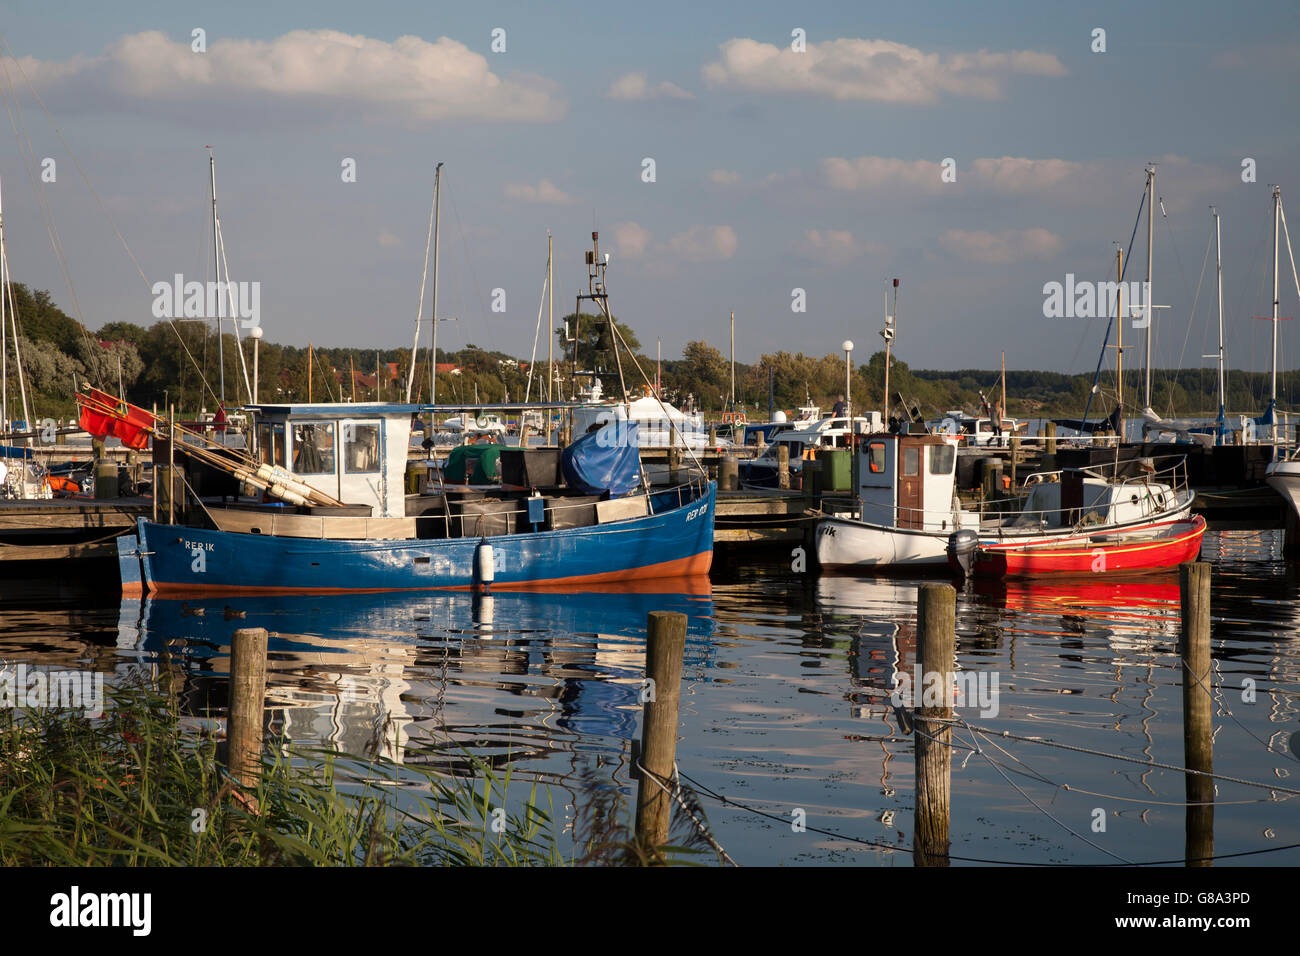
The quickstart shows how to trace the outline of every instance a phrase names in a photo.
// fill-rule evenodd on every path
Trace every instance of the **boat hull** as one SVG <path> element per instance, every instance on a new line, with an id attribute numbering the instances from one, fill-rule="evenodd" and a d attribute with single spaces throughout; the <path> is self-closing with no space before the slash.
<path id="1" fill-rule="evenodd" d="M 687 504 L 657 514 L 589 527 L 478 538 L 341 540 L 277 536 L 163 525 L 141 519 L 138 529 L 142 570 L 146 588 L 153 593 L 197 593 L 374 592 L 394 590 L 471 589 L 475 584 L 475 560 L 482 541 L 493 547 L 493 591 L 601 584 L 708 574 L 712 559 L 716 484 L 710 483 L 706 492 Z"/>
<path id="2" fill-rule="evenodd" d="M 1148 571 L 1172 567 L 1197 559 L 1207 523 L 1199 514 L 1188 521 L 1170 522 L 1144 530 L 1138 534 L 1084 536 L 1073 539 L 1027 544 L 989 544 L 978 547 L 973 564 L 973 574 L 978 577 L 1015 577 L 1045 574 L 1086 576 L 1090 575 Z"/>
<path id="3" fill-rule="evenodd" d="M 1300 461 L 1283 461 L 1270 464 L 1267 468 L 1265 482 L 1285 500 L 1296 516 L 1300 518 Z"/>

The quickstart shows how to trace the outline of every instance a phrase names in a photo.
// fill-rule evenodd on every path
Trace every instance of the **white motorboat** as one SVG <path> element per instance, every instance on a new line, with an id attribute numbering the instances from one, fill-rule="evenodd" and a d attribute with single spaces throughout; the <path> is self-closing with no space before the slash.
<path id="1" fill-rule="evenodd" d="M 958 440 L 955 436 L 888 433 L 865 436 L 860 440 L 855 471 L 858 494 L 856 514 L 823 517 L 816 526 L 817 561 L 827 570 L 865 571 L 947 565 L 949 538 L 957 531 L 970 530 L 978 543 L 1016 541 L 1031 542 L 1076 536 L 1082 531 L 1095 536 L 1148 532 L 1188 516 L 1194 494 L 1186 485 L 1185 466 L 1181 457 L 1160 473 L 1150 459 L 1122 463 L 1110 472 L 1098 467 L 1030 474 L 1016 498 L 985 502 L 983 511 L 966 509 L 954 492 Z"/>

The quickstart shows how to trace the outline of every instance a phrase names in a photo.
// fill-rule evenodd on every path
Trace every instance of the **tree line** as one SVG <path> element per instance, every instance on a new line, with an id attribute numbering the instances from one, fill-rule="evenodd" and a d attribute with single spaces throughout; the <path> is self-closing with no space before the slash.
<path id="1" fill-rule="evenodd" d="M 224 352 L 224 389 L 228 409 L 248 402 L 254 363 L 253 340 L 226 332 L 219 342 L 211 320 L 161 321 L 148 326 L 114 321 L 92 332 L 64 313 L 47 293 L 13 283 L 24 378 L 33 404 L 32 418 L 75 415 L 74 391 L 87 381 L 143 407 L 175 405 L 181 418 L 216 409 L 222 387 L 221 356 Z M 723 351 L 703 340 L 688 341 L 681 357 L 662 361 L 645 353 L 635 332 L 615 317 L 613 331 L 600 316 L 572 313 L 556 326 L 554 398 L 567 401 L 599 376 L 607 399 L 620 395 L 619 371 L 633 396 L 658 380 L 664 400 L 715 415 L 731 407 L 732 368 Z M 404 401 L 411 364 L 411 349 L 313 348 L 262 341 L 257 345 L 258 397 L 262 403 L 321 401 Z M 735 406 L 754 420 L 766 419 L 769 407 L 790 412 L 810 401 L 826 411 L 847 388 L 843 353 L 818 356 L 780 351 L 734 367 Z M 436 375 L 439 403 L 472 405 L 546 398 L 545 355 L 535 366 L 530 384 L 527 358 L 470 345 L 455 351 L 439 349 L 437 361 L 459 370 Z M 1095 394 L 1092 375 L 1009 369 L 1006 373 L 1007 414 L 1019 418 L 1080 416 L 1092 395 L 1091 416 L 1102 417 L 1113 408 L 1118 388 L 1113 371 L 1103 375 Z M 1002 387 L 998 370 L 915 370 L 895 356 L 890 369 L 890 409 L 901 401 L 931 419 L 950 409 L 977 411 L 1000 400 Z M 1153 372 L 1152 406 L 1163 416 L 1213 415 L 1218 409 L 1217 373 L 1210 368 Z M 884 410 L 884 351 L 851 368 L 848 390 L 855 408 Z M 1229 371 L 1226 405 L 1230 413 L 1259 413 L 1267 403 L 1269 374 Z M 425 403 L 430 395 L 428 348 L 418 352 L 411 400 Z M 10 329 L 7 385 L 11 419 L 22 413 Z M 1300 371 L 1278 373 L 1280 404 L 1291 408 L 1300 389 Z M 1137 412 L 1143 373 L 1137 368 L 1124 373 L 1125 407 Z"/>

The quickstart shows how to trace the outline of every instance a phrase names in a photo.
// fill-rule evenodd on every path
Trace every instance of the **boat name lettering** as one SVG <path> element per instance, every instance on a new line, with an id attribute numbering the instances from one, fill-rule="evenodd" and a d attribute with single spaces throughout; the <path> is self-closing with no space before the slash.
<path id="1" fill-rule="evenodd" d="M 201 550 L 214 551 L 214 544 L 211 542 L 194 542 L 186 540 L 183 544 L 185 548 L 193 552 L 196 552 Z"/>

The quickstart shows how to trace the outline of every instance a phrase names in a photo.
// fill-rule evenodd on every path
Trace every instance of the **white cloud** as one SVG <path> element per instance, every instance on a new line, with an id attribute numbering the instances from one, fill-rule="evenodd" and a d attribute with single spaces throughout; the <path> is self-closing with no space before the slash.
<path id="1" fill-rule="evenodd" d="M 856 239 L 850 230 L 806 230 L 803 239 L 794 243 L 794 251 L 803 258 L 820 261 L 834 265 L 841 265 L 856 259 L 865 254 L 880 255 L 886 250 L 883 244 L 873 241 L 861 241 Z"/>
<path id="2" fill-rule="evenodd" d="M 390 248 L 401 245 L 401 240 L 396 235 L 386 228 L 382 228 L 377 238 L 377 242 L 381 247 Z"/>
<path id="3" fill-rule="evenodd" d="M 695 261 L 704 260 L 721 260 L 730 259 L 735 253 L 738 243 L 738 239 L 735 230 L 729 225 L 713 226 L 697 225 L 675 235 L 667 242 L 667 251 L 682 258 Z"/>
<path id="4" fill-rule="evenodd" d="M 1026 259 L 1049 258 L 1058 254 L 1063 248 L 1063 241 L 1059 236 L 1043 228 L 1005 230 L 995 233 L 981 230 L 971 231 L 952 229 L 946 231 L 939 238 L 940 244 L 950 252 L 962 259 L 989 264 L 1010 264 Z"/>
<path id="5" fill-rule="evenodd" d="M 848 190 L 867 190 L 886 186 L 891 188 L 903 185 L 926 190 L 935 190 L 945 185 L 941 179 L 942 169 L 938 161 L 918 160 L 904 160 L 873 156 L 865 156 L 852 159 L 833 157 L 823 160 L 821 166 L 824 179 L 833 188 Z"/>
<path id="6" fill-rule="evenodd" d="M 158 30 L 123 36 L 97 56 L 77 56 L 65 61 L 41 61 L 27 56 L 20 61 L 40 93 L 88 108 L 147 109 L 156 104 L 182 105 L 192 112 L 201 104 L 232 100 L 251 108 L 287 101 L 334 111 L 343 106 L 365 109 L 367 117 L 385 113 L 410 122 L 455 118 L 495 121 L 549 121 L 562 117 L 565 107 L 552 82 L 536 76 L 501 77 L 491 71 L 485 56 L 446 36 L 432 42 L 408 34 L 390 42 L 333 30 L 295 30 L 270 40 L 220 38 L 212 40 L 206 53 L 193 53 L 189 40 L 174 41 Z"/>
<path id="7" fill-rule="evenodd" d="M 721 169 L 714 169 L 708 175 L 708 180 L 712 183 L 719 185 L 732 185 L 737 184 L 740 180 L 740 174 L 734 171 Z"/>
<path id="8" fill-rule="evenodd" d="M 635 222 L 622 222 L 614 226 L 614 236 L 616 248 L 621 255 L 630 258 L 637 258 L 644 254 L 650 239 L 650 232 Z"/>
<path id="9" fill-rule="evenodd" d="M 573 202 L 573 198 L 546 179 L 542 179 L 536 186 L 522 183 L 509 183 L 505 185 L 504 192 L 507 197 L 529 203 L 564 205 Z"/>
<path id="10" fill-rule="evenodd" d="M 1033 159 L 1013 157 L 975 159 L 971 164 L 971 170 L 977 180 L 998 192 L 1007 193 L 1028 193 L 1053 188 L 1069 180 L 1077 180 L 1086 168 L 1083 163 L 1058 159 Z"/>
<path id="11" fill-rule="evenodd" d="M 1053 54 L 1029 51 L 957 53 L 946 57 L 889 40 L 845 38 L 808 44 L 805 53 L 741 37 L 721 43 L 718 60 L 702 67 L 704 81 L 711 87 L 773 93 L 802 93 L 835 99 L 914 104 L 933 103 L 943 94 L 1000 99 L 1005 79 L 1012 74 L 1058 77 L 1066 74 L 1065 68 Z"/>
<path id="12" fill-rule="evenodd" d="M 651 87 L 646 72 L 624 74 L 613 82 L 606 94 L 607 98 L 618 100 L 646 100 L 662 98 L 685 100 L 696 99 L 693 94 L 666 80 Z"/>
<path id="13" fill-rule="evenodd" d="M 971 187 L 1006 195 L 1035 193 L 1052 190 L 1063 184 L 1081 185 L 1083 178 L 1098 172 L 1098 165 L 1052 158 L 1034 159 L 1019 157 L 977 158 L 965 164 L 958 160 L 955 184 L 944 182 L 941 176 L 943 168 L 939 160 L 906 160 L 875 156 L 863 156 L 854 158 L 833 157 L 821 160 L 822 179 L 835 189 L 868 191 L 879 189 L 896 190 L 901 187 L 930 192 L 957 187 Z"/>

